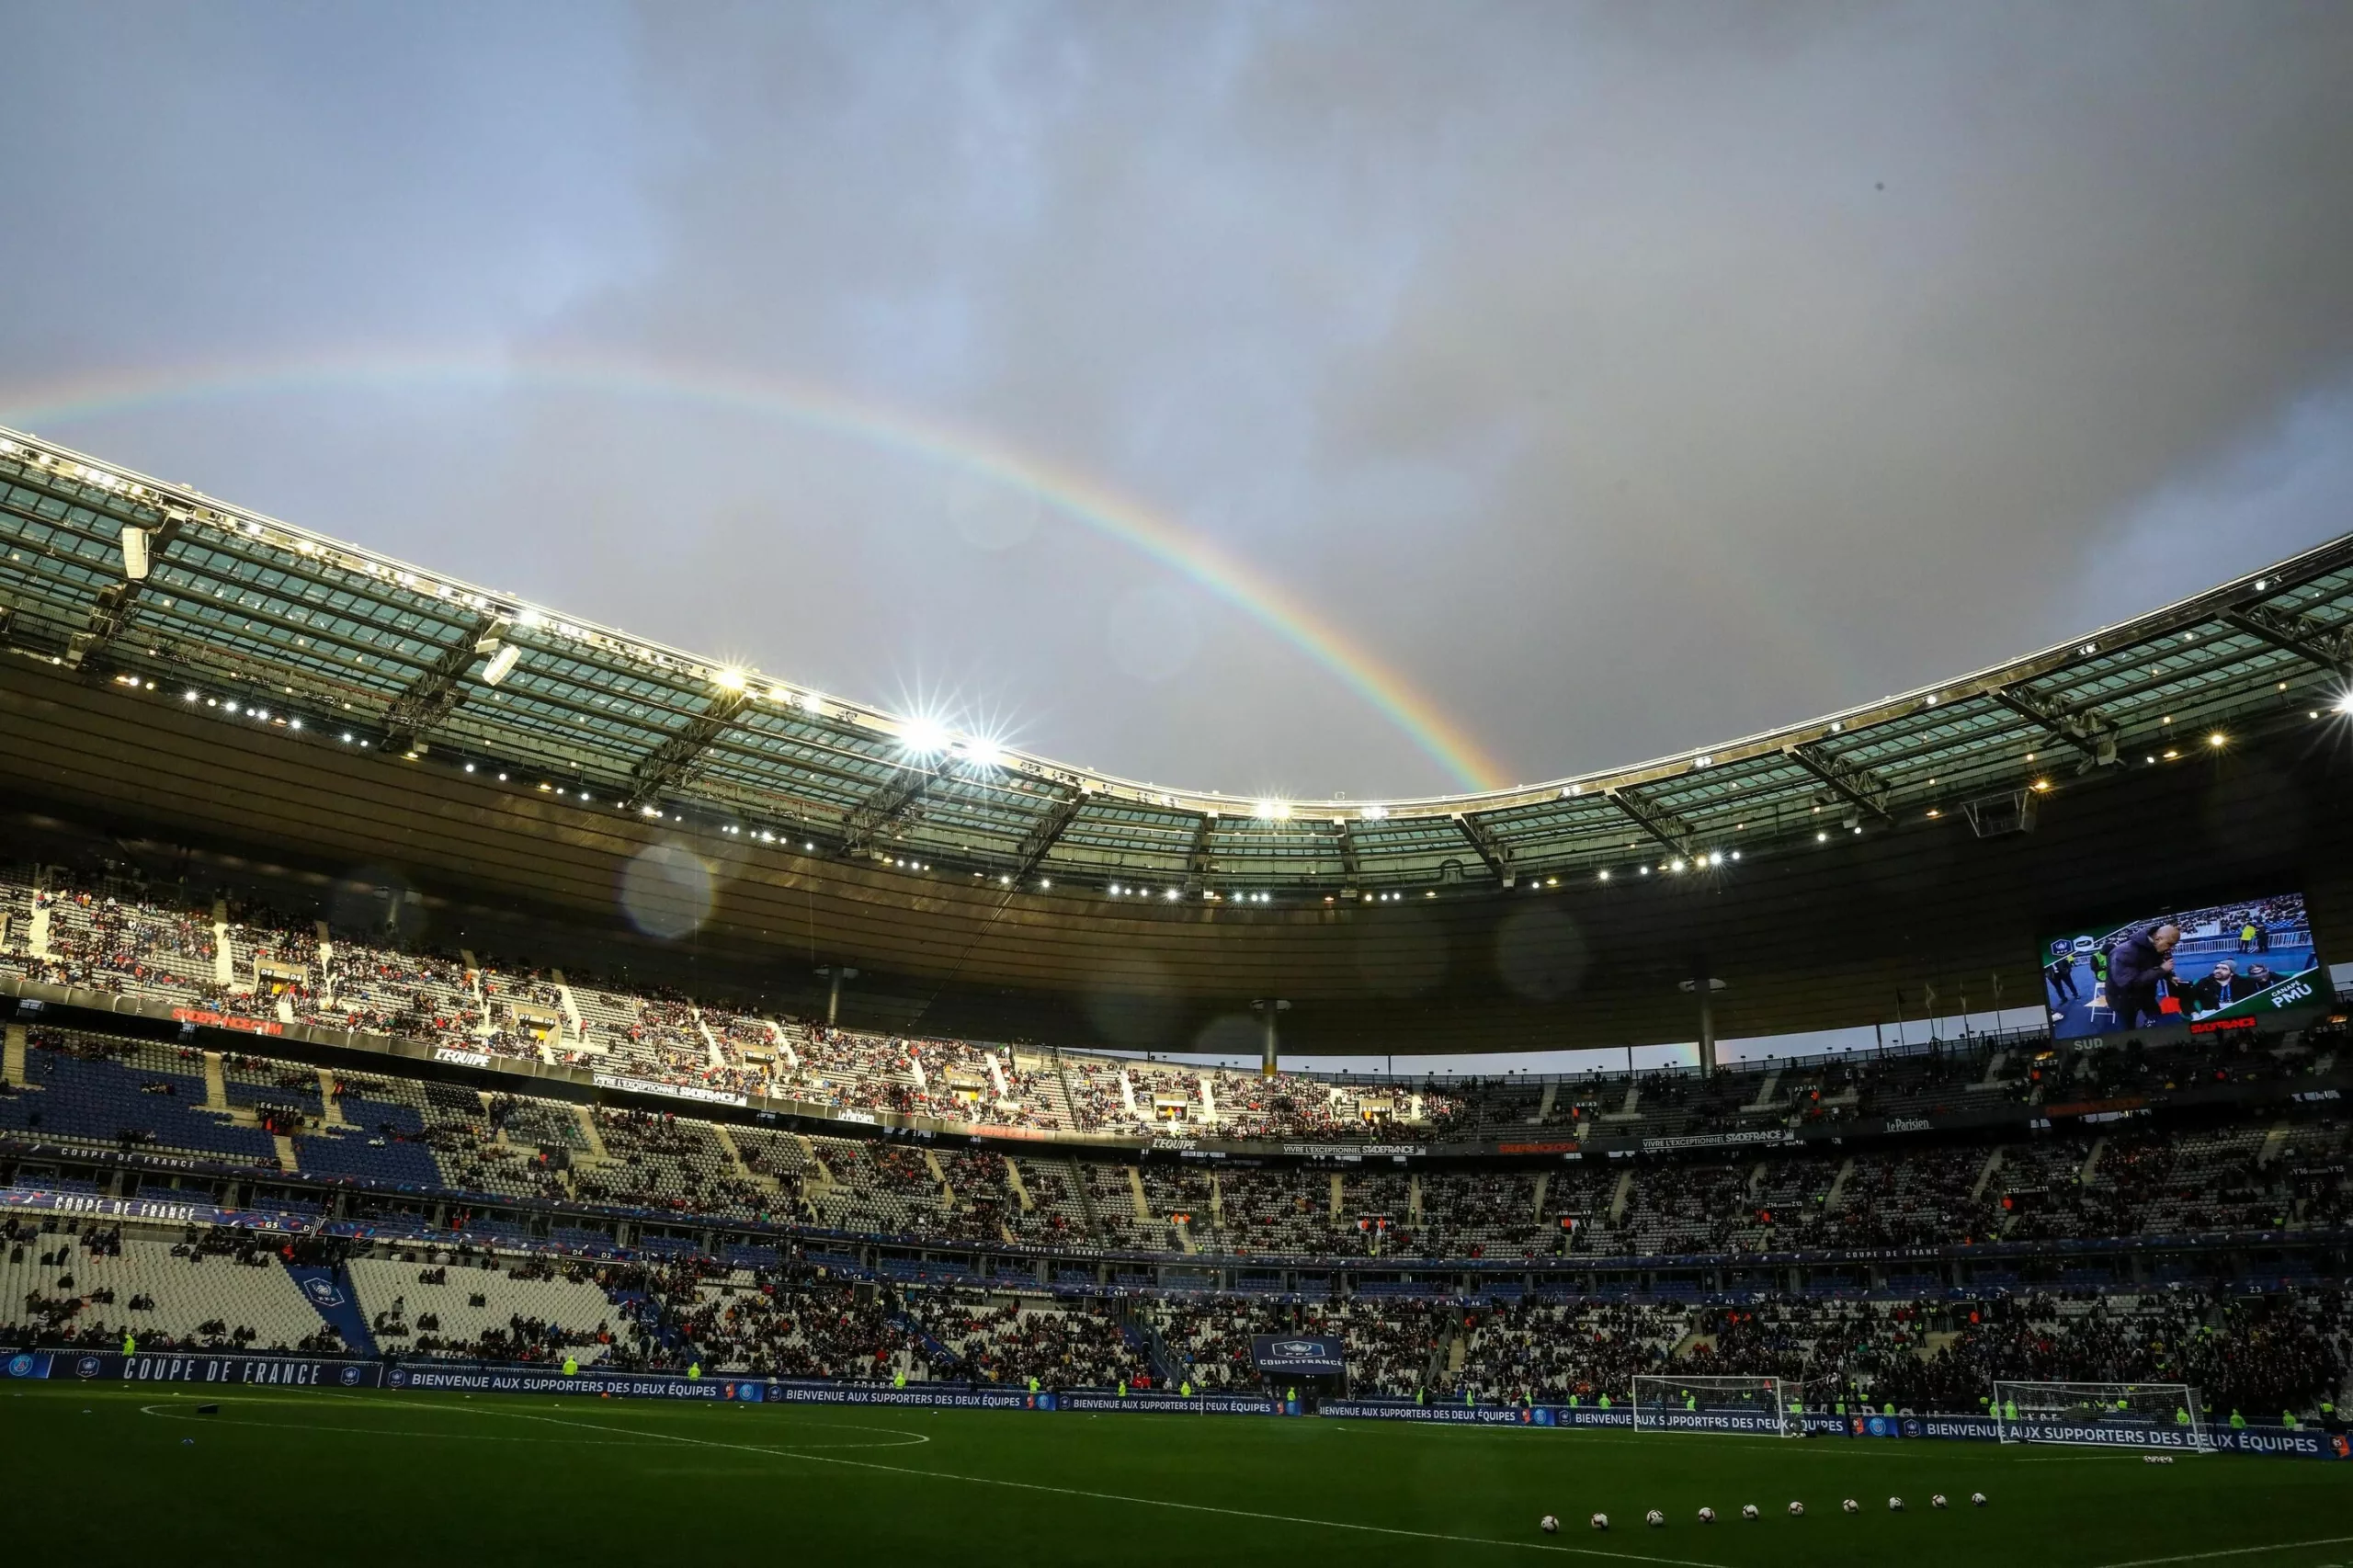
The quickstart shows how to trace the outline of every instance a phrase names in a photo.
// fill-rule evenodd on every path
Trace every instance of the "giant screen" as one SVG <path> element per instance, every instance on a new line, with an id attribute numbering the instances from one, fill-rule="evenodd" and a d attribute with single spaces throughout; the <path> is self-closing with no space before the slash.
<path id="1" fill-rule="evenodd" d="M 2332 994 L 2319 965 L 2303 897 L 2298 892 L 2181 909 L 2152 911 L 2133 919 L 2069 931 L 2049 938 L 2041 951 L 2042 984 L 2055 1040 L 2180 1026 L 2198 1032 L 2254 1028 L 2287 1010 L 2327 1002 Z"/>

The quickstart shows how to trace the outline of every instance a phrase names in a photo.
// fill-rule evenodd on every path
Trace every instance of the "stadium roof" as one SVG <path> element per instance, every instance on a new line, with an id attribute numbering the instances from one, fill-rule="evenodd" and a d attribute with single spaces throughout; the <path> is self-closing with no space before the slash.
<path id="1" fill-rule="evenodd" d="M 1377 899 L 1614 875 L 1646 876 L 1959 812 L 2002 816 L 2068 774 L 2154 767 L 2294 722 L 2343 700 L 2353 659 L 2353 535 L 2147 615 L 1999 665 L 1814 720 L 1637 765 L 1491 793 L 1381 801 L 1259 801 L 1142 783 L 1034 756 L 584 620 L 161 483 L 26 435 L 0 431 L 0 614 L 9 647 L 246 720 L 306 731 L 318 744 L 386 748 L 422 767 L 472 768 L 611 810 L 988 880 L 1018 887 L 1048 880 L 1165 901 Z"/>

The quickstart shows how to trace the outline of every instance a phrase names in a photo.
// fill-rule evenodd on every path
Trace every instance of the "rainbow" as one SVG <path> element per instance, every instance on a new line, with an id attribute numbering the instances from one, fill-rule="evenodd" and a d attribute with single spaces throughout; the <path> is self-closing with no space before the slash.
<path id="1" fill-rule="evenodd" d="M 829 387 L 701 366 L 686 367 L 574 354 L 537 353 L 517 358 L 465 353 L 370 352 L 334 358 L 133 372 L 0 393 L 0 423 L 28 431 L 184 403 L 317 391 L 410 391 L 424 386 L 549 392 L 666 402 L 785 420 L 800 427 L 938 464 L 1025 493 L 1073 521 L 1128 546 L 1244 612 L 1338 679 L 1469 790 L 1500 789 L 1510 781 L 1479 743 L 1407 680 L 1294 594 L 1199 533 L 1068 466 L 997 445 L 978 432 L 851 397 Z"/>

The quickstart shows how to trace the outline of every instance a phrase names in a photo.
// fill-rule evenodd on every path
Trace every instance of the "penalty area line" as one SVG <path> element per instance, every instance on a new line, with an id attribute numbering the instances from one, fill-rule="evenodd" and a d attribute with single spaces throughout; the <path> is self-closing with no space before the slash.
<path id="1" fill-rule="evenodd" d="M 1497 1538 L 1484 1538 L 1341 1520 L 1332 1520 L 951 1472 L 688 1437 L 672 1433 L 649 1433 L 670 1442 L 868 1470 L 932 1481 L 950 1481 L 1002 1488 L 1241 1518 L 1412 1539 L 1584 1556 L 1616 1561 L 1665 1564 L 1671 1568 L 1724 1568 L 1700 1561 Z M 610 1434 L 618 1429 L 517 1411 L 492 1413 Z"/>
<path id="2" fill-rule="evenodd" d="M 2139 1559 L 2099 1565 L 2099 1568 L 2155 1568 L 2159 1565 L 2211 1561 L 2265 1553 L 2353 1543 L 2353 1536 L 2335 1537 Z"/>

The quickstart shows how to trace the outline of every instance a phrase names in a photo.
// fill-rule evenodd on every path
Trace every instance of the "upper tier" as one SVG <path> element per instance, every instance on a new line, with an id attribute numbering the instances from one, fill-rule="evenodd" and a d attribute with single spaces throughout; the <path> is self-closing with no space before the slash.
<path id="1" fill-rule="evenodd" d="M 1694 969 L 1725 983 L 1713 1024 L 1727 1038 L 1915 1019 L 1928 995 L 2034 996 L 2039 941 L 2067 920 L 2294 891 L 2307 894 L 2324 956 L 2353 927 L 2353 826 L 2330 768 L 2353 618 L 2353 535 L 2133 622 L 1934 688 L 1688 756 L 1525 790 L 1427 801 L 1256 803 L 1152 787 L 923 733 L 907 721 L 593 626 L 18 437 L 0 436 L 0 803 L 11 830 L 220 856 L 224 883 L 264 871 L 415 896 L 452 947 L 602 955 L 600 964 L 777 995 L 786 1011 L 826 1016 L 829 977 L 855 970 L 841 1017 L 895 1033 L 1228 1053 L 1250 1048 L 1253 1001 L 1282 999 L 1285 1049 L 1333 1054 L 1532 1050 L 1692 1040 Z"/>
<path id="2" fill-rule="evenodd" d="M 1449 1080 L 1235 1072 L 1098 1054 L 847 1029 L 571 970 L 381 946 L 366 935 L 247 906 L 197 907 L 119 882 L 74 885 L 51 867 L 44 888 L 0 876 L 0 973 L 85 1007 L 129 1003 L 152 1017 L 353 1051 L 426 1056 L 447 1064 L 608 1091 L 826 1120 L 1127 1148 L 1167 1142 L 1246 1153 L 1315 1150 L 1523 1154 L 1770 1145 L 1892 1131 L 2010 1128 L 2109 1109 L 2109 1074 L 2139 1052 L 2091 1050 L 2058 1060 L 2043 1037 L 1972 1040 L 1922 1051 L 1761 1062 L 1706 1076 L 1685 1071 Z M 2134 1108 L 2182 1096 L 2237 1103 L 2246 1083 L 2294 1075 L 2267 1055 L 2209 1085 L 2202 1066 L 2244 1056 L 2249 1036 L 2215 1036 L 2165 1058 L 2178 1063 Z M 2299 1047 L 2296 1072 L 2315 1058 Z"/>

